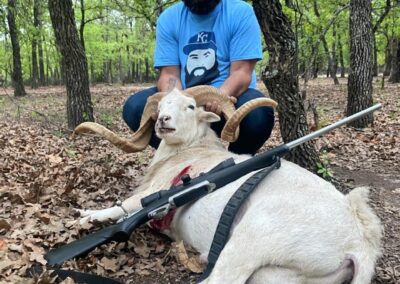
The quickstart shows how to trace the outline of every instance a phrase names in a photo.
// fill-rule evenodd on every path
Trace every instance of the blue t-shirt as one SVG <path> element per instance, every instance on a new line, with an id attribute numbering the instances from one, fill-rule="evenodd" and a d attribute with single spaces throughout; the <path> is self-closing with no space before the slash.
<path id="1" fill-rule="evenodd" d="M 261 38 L 259 26 L 252 6 L 240 0 L 221 0 L 214 10 L 206 15 L 198 15 L 191 13 L 185 5 L 181 2 L 170 7 L 161 14 L 157 22 L 156 37 L 155 62 L 154 67 L 159 68 L 165 66 L 181 66 L 181 81 L 184 88 L 204 84 L 220 87 L 230 74 L 230 63 L 234 61 L 254 59 L 258 60 L 262 59 Z M 249 88 L 256 88 L 256 78 L 254 70 Z"/>

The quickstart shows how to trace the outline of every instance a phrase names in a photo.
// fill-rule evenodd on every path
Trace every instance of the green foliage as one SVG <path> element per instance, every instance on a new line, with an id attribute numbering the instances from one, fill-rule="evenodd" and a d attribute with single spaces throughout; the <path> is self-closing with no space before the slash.
<path id="1" fill-rule="evenodd" d="M 101 124 L 104 124 L 105 126 L 110 128 L 112 126 L 114 119 L 114 117 L 109 113 L 101 112 L 100 116 Z"/>
<path id="2" fill-rule="evenodd" d="M 89 117 L 88 113 L 85 112 L 84 111 L 82 116 L 84 121 L 89 121 Z"/>
<path id="3" fill-rule="evenodd" d="M 64 147 L 64 151 L 66 155 L 66 156 L 72 159 L 72 158 L 76 158 L 77 154 L 77 152 L 74 145 L 72 144 L 68 145 L 65 149 Z"/>
<path id="4" fill-rule="evenodd" d="M 107 81 L 107 76 L 112 76 L 115 82 L 123 82 L 129 75 L 131 81 L 133 71 L 145 74 L 145 60 L 149 65 L 150 76 L 155 76 L 155 71 L 152 67 L 155 41 L 155 29 L 157 17 L 162 10 L 179 1 L 175 0 L 73 0 L 77 30 L 84 25 L 84 39 L 90 77 L 92 82 Z M 19 0 L 17 4 L 16 20 L 18 24 L 24 80 L 30 80 L 32 72 L 32 42 L 34 38 L 41 39 L 43 49 L 44 70 L 51 83 L 55 82 L 51 77 L 57 77 L 60 81 L 61 67 L 60 57 L 56 47 L 46 0 Z M 298 41 L 298 60 L 300 71 L 310 62 L 313 49 L 318 41 L 321 33 L 327 26 L 338 8 L 349 3 L 345 0 L 329 0 L 325 1 L 311 0 L 303 1 L 282 1 L 284 11 L 290 20 Z M 380 65 L 385 64 L 385 53 L 389 40 L 396 36 L 400 36 L 400 5 L 394 5 L 380 25 L 375 34 L 378 53 L 377 59 Z M 0 0 L 0 59 L 0 75 L 10 83 L 12 64 L 12 54 L 11 45 L 6 18 L 7 12 L 7 0 Z M 332 34 L 332 25 L 326 33 L 325 38 L 330 50 L 336 41 L 337 57 L 339 53 L 338 41 L 340 35 L 344 64 L 348 68 L 349 56 L 349 13 L 348 9 L 340 13 L 335 20 L 336 36 Z M 386 7 L 386 0 L 373 0 L 373 25 L 377 22 Z M 326 69 L 328 58 L 323 46 L 319 44 L 317 48 L 316 57 L 317 64 L 321 70 Z M 33 6 L 35 1 L 39 1 L 41 11 L 40 15 L 41 27 L 37 28 L 33 23 Z M 268 52 L 264 52 L 263 60 L 257 64 L 257 71 L 259 75 L 268 61 Z M 84 3 L 84 22 L 82 16 L 81 3 Z"/>
<path id="5" fill-rule="evenodd" d="M 132 64 L 138 64 L 142 74 L 145 70 L 145 60 L 149 60 L 150 76 L 155 75 L 153 68 L 153 54 L 154 50 L 156 13 L 154 13 L 157 1 L 99 0 L 74 0 L 75 18 L 78 33 L 82 23 L 82 16 L 81 5 L 83 1 L 85 18 L 84 25 L 84 39 L 90 75 L 92 80 L 102 81 L 105 76 L 104 72 L 106 63 L 111 62 L 111 71 L 116 81 L 122 81 L 128 72 L 132 72 Z M 41 38 L 43 47 L 45 72 L 49 77 L 61 74 L 60 57 L 55 44 L 54 34 L 50 19 L 46 0 L 18 1 L 16 17 L 19 35 L 24 80 L 30 80 L 32 72 L 32 38 Z M 6 17 L 7 0 L 0 0 L 0 59 L 0 74 L 10 82 L 12 66 L 12 53 Z M 36 28 L 33 24 L 33 7 L 34 1 L 39 1 L 41 8 L 40 19 L 42 24 L 41 28 Z"/>
<path id="6" fill-rule="evenodd" d="M 330 168 L 329 165 L 329 161 L 328 156 L 326 151 L 324 150 L 320 155 L 320 161 L 322 162 L 318 162 L 316 163 L 317 167 L 317 174 L 318 174 L 325 179 L 329 179 L 333 177 L 333 173 Z"/>

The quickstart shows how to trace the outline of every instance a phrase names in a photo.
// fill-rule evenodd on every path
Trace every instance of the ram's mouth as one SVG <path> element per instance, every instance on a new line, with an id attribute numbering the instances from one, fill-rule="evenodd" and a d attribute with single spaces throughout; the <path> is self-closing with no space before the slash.
<path id="1" fill-rule="evenodd" d="M 158 127 L 158 132 L 161 134 L 169 134 L 175 132 L 176 129 L 173 128 L 161 127 L 159 129 Z"/>

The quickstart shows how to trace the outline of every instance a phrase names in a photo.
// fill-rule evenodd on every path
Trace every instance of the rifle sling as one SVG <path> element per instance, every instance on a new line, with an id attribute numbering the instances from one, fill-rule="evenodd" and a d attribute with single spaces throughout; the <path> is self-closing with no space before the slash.
<path id="1" fill-rule="evenodd" d="M 50 275 L 53 277 L 57 276 L 60 280 L 64 280 L 69 277 L 74 280 L 74 283 L 81 284 L 79 283 L 92 284 L 122 284 L 122 282 L 109 278 L 93 274 L 85 273 L 67 269 L 57 269 L 50 267 L 46 268 L 51 271 Z M 38 265 L 33 265 L 27 272 L 28 276 L 33 278 L 35 275 L 39 275 L 43 273 L 43 267 Z"/>
<path id="2" fill-rule="evenodd" d="M 208 263 L 206 269 L 198 280 L 198 283 L 206 279 L 211 273 L 219 257 L 219 256 L 228 240 L 233 222 L 235 217 L 242 205 L 261 181 L 276 168 L 280 168 L 280 161 L 279 156 L 274 163 L 268 167 L 254 174 L 249 178 L 237 189 L 228 202 L 223 211 L 216 229 L 208 256 Z"/>

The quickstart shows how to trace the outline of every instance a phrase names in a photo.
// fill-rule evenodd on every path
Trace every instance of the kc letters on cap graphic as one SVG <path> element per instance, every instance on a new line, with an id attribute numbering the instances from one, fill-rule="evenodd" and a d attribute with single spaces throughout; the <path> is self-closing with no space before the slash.
<path id="1" fill-rule="evenodd" d="M 217 50 L 215 36 L 213 32 L 209 32 L 201 31 L 189 39 L 189 43 L 185 46 L 183 50 L 186 55 L 188 55 L 191 51 L 196 50 L 203 49 L 207 49 L 212 48 L 210 49 Z"/>

